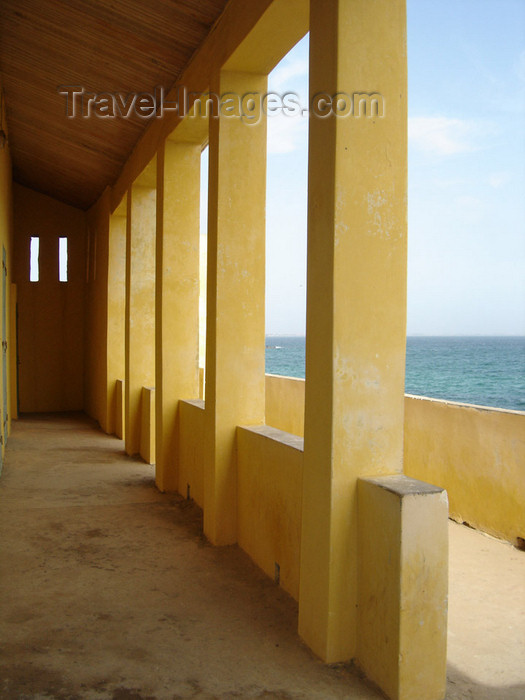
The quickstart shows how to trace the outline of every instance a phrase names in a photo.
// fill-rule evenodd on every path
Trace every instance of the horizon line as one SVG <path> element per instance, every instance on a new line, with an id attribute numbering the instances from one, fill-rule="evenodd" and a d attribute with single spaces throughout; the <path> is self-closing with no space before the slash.
<path id="1" fill-rule="evenodd" d="M 411 333 L 406 335 L 406 337 L 423 337 L 427 338 L 431 337 L 456 338 L 525 338 L 525 333 L 522 334 L 518 333 L 498 334 L 488 333 L 458 334 L 443 334 L 437 333 L 433 334 L 421 333 Z M 265 333 L 265 337 L 287 337 L 306 338 L 306 333 Z"/>

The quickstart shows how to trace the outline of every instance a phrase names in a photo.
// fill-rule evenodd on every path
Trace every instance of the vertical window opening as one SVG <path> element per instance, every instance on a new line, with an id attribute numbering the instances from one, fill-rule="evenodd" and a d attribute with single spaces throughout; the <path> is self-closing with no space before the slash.
<path id="1" fill-rule="evenodd" d="M 68 282 L 68 239 L 65 237 L 59 237 L 59 282 Z"/>
<path id="2" fill-rule="evenodd" d="M 298 113 L 288 113 L 284 110 L 268 116 L 267 131 L 266 268 L 266 373 L 305 378 L 306 290 L 308 148 L 308 115 L 302 110 Z M 268 90 L 270 94 L 294 94 L 303 106 L 308 105 L 308 72 L 309 38 L 307 34 L 281 61 L 268 76 Z"/>
<path id="3" fill-rule="evenodd" d="M 199 254 L 200 286 L 199 309 L 199 370 L 201 374 L 201 398 L 204 398 L 205 374 L 206 340 L 206 305 L 207 259 L 208 187 L 208 146 L 202 150 L 201 159 L 200 206 L 200 239 Z"/>
<path id="4" fill-rule="evenodd" d="M 30 282 L 39 282 L 39 237 L 30 237 Z"/>

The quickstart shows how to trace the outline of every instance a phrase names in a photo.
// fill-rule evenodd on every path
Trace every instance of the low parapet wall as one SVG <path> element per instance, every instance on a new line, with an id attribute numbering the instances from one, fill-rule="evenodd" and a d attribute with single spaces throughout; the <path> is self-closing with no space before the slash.
<path id="1" fill-rule="evenodd" d="M 451 518 L 516 544 L 525 537 L 525 412 L 514 411 L 449 402 L 422 397 L 405 395 L 404 475 L 444 488 L 448 493 Z M 302 437 L 304 430 L 304 404 L 305 382 L 301 379 L 266 374 L 266 425 Z M 183 434 L 200 434 L 200 439 L 184 446 L 183 465 L 192 465 L 191 474 L 182 474 L 182 492 L 187 489 L 186 482 L 191 483 L 192 495 L 202 505 L 202 478 L 198 466 L 201 455 L 196 454 L 202 443 L 202 410 L 203 402 L 198 406 L 182 407 L 185 422 L 197 420 L 199 429 L 183 430 Z M 151 416 L 147 416 L 143 429 L 143 444 L 147 439 Z M 121 408 L 117 416 L 117 425 L 123 421 Z M 143 453 L 145 460 L 152 461 L 153 457 Z M 122 394 L 122 385 L 116 388 Z"/>
<path id="2" fill-rule="evenodd" d="M 238 503 L 238 543 L 268 575 L 273 578 L 298 601 L 299 595 L 299 578 L 301 537 L 303 458 L 303 439 L 286 432 L 266 426 L 237 427 L 238 479 L 237 489 Z"/>
<path id="3" fill-rule="evenodd" d="M 404 454 L 405 474 L 441 486 L 448 491 L 450 517 L 517 545 L 517 538 L 525 538 L 525 413 L 453 403 L 407 395 L 405 399 L 405 427 Z"/>
<path id="4" fill-rule="evenodd" d="M 180 401 L 179 407 L 180 415 L 179 487 L 179 493 L 187 498 L 192 498 L 202 509 L 204 505 L 204 411 L 205 405 L 203 399 Z"/>
<path id="5" fill-rule="evenodd" d="M 266 424 L 287 432 L 303 437 L 304 431 L 305 380 L 302 379 L 266 374 L 266 382 L 265 386 L 266 396 Z"/>
<path id="6" fill-rule="evenodd" d="M 525 538 L 525 412 L 511 411 L 405 395 L 404 474 L 448 490 L 450 516 L 454 519 L 516 544 L 518 538 Z M 304 426 L 304 380 L 273 375 L 266 375 L 266 424 L 303 436 Z"/>
<path id="7" fill-rule="evenodd" d="M 447 583 L 447 495 L 442 489 L 401 474 L 360 480 L 355 494 L 358 519 L 356 534 L 359 551 L 359 565 L 357 573 L 360 640 L 355 659 L 356 663 L 393 698 L 425 697 L 438 699 L 444 696 L 446 655 Z M 301 436 L 305 381 L 269 376 L 267 380 L 267 421 L 275 425 L 238 426 L 236 432 L 235 482 L 237 515 L 237 542 L 242 549 L 300 604 L 301 581 L 310 573 L 301 568 L 301 558 L 315 546 L 303 535 L 303 486 L 304 444 Z M 205 470 L 206 406 L 202 399 L 179 401 L 178 492 L 197 502 L 206 513 L 205 492 Z M 154 451 L 148 441 L 154 428 L 153 420 L 154 390 L 144 388 L 142 406 L 142 438 L 144 459 Z M 331 614 L 341 615 L 340 607 L 332 607 Z M 353 496 L 348 496 L 347 507 L 351 508 Z"/>

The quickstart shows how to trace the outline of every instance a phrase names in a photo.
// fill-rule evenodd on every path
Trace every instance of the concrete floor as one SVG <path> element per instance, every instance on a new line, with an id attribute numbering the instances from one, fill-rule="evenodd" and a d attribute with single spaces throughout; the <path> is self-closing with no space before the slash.
<path id="1" fill-rule="evenodd" d="M 180 498 L 158 493 L 153 485 L 153 468 L 124 455 L 121 441 L 98 432 L 94 423 L 81 415 L 28 416 L 14 424 L 0 483 L 0 699 L 49 698 L 66 699 L 157 700 L 185 698 L 377 699 L 383 696 L 361 679 L 350 665 L 324 666 L 301 642 L 296 633 L 297 607 L 293 600 L 272 582 L 236 547 L 212 548 L 201 535 L 200 509 Z M 525 697 L 525 553 L 451 522 L 451 560 L 448 699 L 521 700 Z"/>

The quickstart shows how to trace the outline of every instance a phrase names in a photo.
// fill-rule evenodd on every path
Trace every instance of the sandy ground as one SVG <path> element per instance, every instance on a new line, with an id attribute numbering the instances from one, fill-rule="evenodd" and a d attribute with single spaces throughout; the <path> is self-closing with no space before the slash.
<path id="1" fill-rule="evenodd" d="M 0 485 L 0 699 L 29 698 L 140 700 L 175 700 L 179 698 L 376 699 L 383 696 L 359 677 L 351 665 L 324 666 L 301 642 L 296 633 L 297 607 L 293 600 L 262 573 L 238 547 L 211 548 L 201 534 L 201 512 L 189 501 L 156 492 L 152 467 L 124 455 L 121 442 L 99 432 L 90 420 L 79 416 L 28 417 L 14 425 Z M 525 695 L 525 553 L 459 525 L 451 524 L 451 565 L 448 699 L 524 700 Z"/>
<path id="2" fill-rule="evenodd" d="M 473 698 L 477 700 L 525 700 L 525 553 L 506 543 L 462 525 L 450 522 L 449 535 L 449 560 L 448 689 L 447 698 Z"/>

